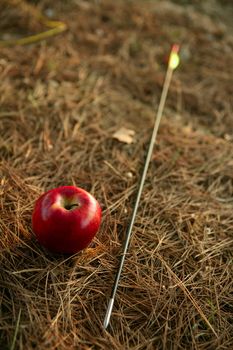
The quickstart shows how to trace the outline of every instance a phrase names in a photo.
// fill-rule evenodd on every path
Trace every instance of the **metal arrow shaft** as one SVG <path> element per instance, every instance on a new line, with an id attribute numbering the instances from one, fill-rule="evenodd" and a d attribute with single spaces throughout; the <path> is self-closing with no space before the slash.
<path id="1" fill-rule="evenodd" d="M 124 243 L 123 250 L 120 260 L 119 266 L 116 274 L 107 310 L 105 316 L 103 325 L 105 330 L 108 327 L 110 320 L 117 290 L 119 283 L 120 278 L 125 260 L 129 245 L 133 227 L 135 220 L 140 200 L 144 184 L 146 177 L 152 154 L 158 130 L 160 123 L 166 100 L 174 68 L 169 64 L 166 74 L 162 92 L 157 113 L 151 138 L 141 178 L 131 218 L 126 234 L 126 238 Z"/>

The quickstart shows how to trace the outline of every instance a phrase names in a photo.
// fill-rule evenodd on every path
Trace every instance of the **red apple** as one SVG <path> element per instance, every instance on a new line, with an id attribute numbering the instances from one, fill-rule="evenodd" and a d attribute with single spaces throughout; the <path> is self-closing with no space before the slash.
<path id="1" fill-rule="evenodd" d="M 101 209 L 99 204 L 95 198 L 89 193 L 82 189 L 74 186 L 63 186 L 48 191 L 39 197 L 35 204 L 34 210 L 32 216 L 32 227 L 39 243 L 48 249 L 53 252 L 73 254 L 87 247 L 99 229 L 101 218 Z"/>

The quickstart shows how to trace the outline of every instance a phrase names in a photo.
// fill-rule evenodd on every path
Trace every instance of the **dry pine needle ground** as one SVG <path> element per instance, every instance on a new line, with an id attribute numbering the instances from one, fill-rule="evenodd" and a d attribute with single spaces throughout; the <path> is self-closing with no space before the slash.
<path id="1" fill-rule="evenodd" d="M 60 350 L 121 349 L 229 349 L 233 347 L 233 264 L 232 259 L 233 237 L 233 132 L 232 112 L 233 74 L 232 61 L 233 45 L 232 28 L 229 24 L 231 2 L 206 1 L 204 7 L 197 1 L 195 5 L 180 6 L 180 2 L 152 1 L 118 1 L 79 1 L 57 2 L 53 15 L 68 24 L 69 31 L 46 42 L 24 47 L 1 48 L 0 56 L 0 156 L 1 160 L 0 177 L 0 264 L 1 268 L 0 287 L 0 349 L 56 349 Z M 31 229 L 31 214 L 35 199 L 45 190 L 65 184 L 74 184 L 90 191 L 97 197 L 103 207 L 103 219 L 101 229 L 90 248 L 72 257 L 52 255 L 37 244 Z M 164 59 L 174 41 L 182 43 L 181 65 L 174 76 L 143 194 L 108 333 L 103 331 L 102 324 L 121 246 L 128 223 L 154 119 L 154 111 L 158 103 L 166 67 Z M 5 7 L 7 2 L 1 2 L 5 20 L 0 27 L 0 35 L 29 34 L 42 29 L 23 13 Z M 121 126 L 135 131 L 135 142 L 127 145 L 114 140 L 112 136 Z M 53 2 L 43 0 L 39 5 L 43 12 L 53 7 Z"/>

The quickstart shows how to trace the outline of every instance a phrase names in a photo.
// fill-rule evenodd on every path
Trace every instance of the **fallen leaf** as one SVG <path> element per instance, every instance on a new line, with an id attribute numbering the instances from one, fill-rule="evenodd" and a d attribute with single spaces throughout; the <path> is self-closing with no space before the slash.
<path id="1" fill-rule="evenodd" d="M 183 127 L 183 131 L 187 134 L 191 134 L 193 131 L 193 129 L 191 125 L 186 125 L 188 126 Z"/>
<path id="2" fill-rule="evenodd" d="M 135 131 L 130 129 L 128 129 L 124 127 L 121 128 L 113 134 L 113 138 L 117 139 L 119 141 L 124 143 L 131 144 L 134 140 Z"/>

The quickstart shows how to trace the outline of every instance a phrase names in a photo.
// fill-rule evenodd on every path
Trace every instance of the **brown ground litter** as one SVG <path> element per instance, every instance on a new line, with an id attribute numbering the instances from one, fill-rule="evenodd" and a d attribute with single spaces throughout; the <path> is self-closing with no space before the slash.
<path id="1" fill-rule="evenodd" d="M 233 73 L 232 62 L 233 46 L 231 1 L 101 1 L 58 1 L 45 0 L 34 2 L 45 13 L 68 24 L 68 32 L 43 42 L 23 47 L 1 48 L 0 55 L 0 235 L 0 301 L 0 349 L 53 349 L 64 350 L 117 349 L 147 350 L 158 349 L 231 349 L 233 345 L 233 155 L 233 119 L 232 115 Z M 74 184 L 90 191 L 100 202 L 103 209 L 102 227 L 89 249 L 71 257 L 51 254 L 37 244 L 31 229 L 31 215 L 35 199 L 44 191 L 57 186 Z M 103 331 L 102 325 L 122 243 L 124 239 L 160 95 L 166 68 L 165 57 L 174 41 L 182 44 L 180 67 L 174 75 L 141 201 L 108 332 Z M 42 30 L 27 14 L 16 10 L 3 0 L 0 5 L 0 39 L 12 38 L 16 34 L 29 35 Z M 134 144 L 123 144 L 111 137 L 121 126 L 135 131 Z"/>

